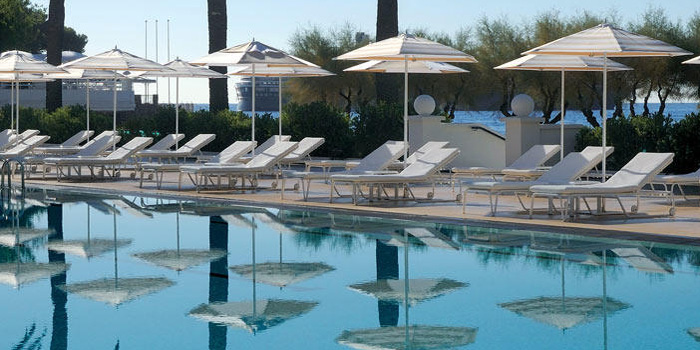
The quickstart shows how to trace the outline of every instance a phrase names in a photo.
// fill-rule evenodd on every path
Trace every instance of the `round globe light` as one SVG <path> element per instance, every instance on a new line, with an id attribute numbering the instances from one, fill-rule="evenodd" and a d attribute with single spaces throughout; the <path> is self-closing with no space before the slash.
<path id="1" fill-rule="evenodd" d="M 414 104 L 414 108 L 417 113 L 422 116 L 427 116 L 431 115 L 434 111 L 436 106 L 435 100 L 431 96 L 427 95 L 421 95 L 415 98 Z"/>
<path id="2" fill-rule="evenodd" d="M 514 97 L 511 102 L 511 108 L 514 114 L 519 117 L 525 117 L 530 115 L 534 110 L 534 101 L 529 95 L 525 94 L 519 94 Z"/>

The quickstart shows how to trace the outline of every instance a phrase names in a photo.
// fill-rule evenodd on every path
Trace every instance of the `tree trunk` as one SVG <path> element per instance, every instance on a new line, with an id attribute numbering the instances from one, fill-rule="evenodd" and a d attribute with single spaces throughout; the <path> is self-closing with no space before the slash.
<path id="1" fill-rule="evenodd" d="M 641 115 L 645 116 L 645 117 L 650 115 L 650 111 L 648 105 L 648 101 L 651 95 L 653 87 L 650 86 L 650 87 L 647 93 L 644 97 L 643 110 L 643 114 Z"/>
<path id="2" fill-rule="evenodd" d="M 49 16 L 46 23 L 47 41 L 47 62 L 58 67 L 62 62 L 62 57 L 64 30 L 65 12 L 64 0 L 51 0 L 49 4 Z M 62 80 L 57 80 L 53 82 L 47 82 L 46 87 L 46 108 L 50 113 L 62 106 Z"/>
<path id="3" fill-rule="evenodd" d="M 225 48 L 227 43 L 227 13 L 225 0 L 207 0 L 208 10 L 207 9 L 208 21 L 209 45 L 209 54 Z M 228 110 L 228 96 L 227 79 L 209 79 L 209 97 L 210 111 Z M 211 69 L 226 75 L 227 70 L 226 67 L 211 67 Z"/>
<path id="4" fill-rule="evenodd" d="M 398 35 L 398 0 L 377 0 L 377 7 L 376 36 L 376 41 L 387 39 Z M 399 78 L 404 79 L 397 74 L 387 74 L 377 73 L 375 76 L 375 81 L 376 95 L 378 100 L 390 102 L 397 102 L 401 101 L 401 97 L 403 90 Z"/>

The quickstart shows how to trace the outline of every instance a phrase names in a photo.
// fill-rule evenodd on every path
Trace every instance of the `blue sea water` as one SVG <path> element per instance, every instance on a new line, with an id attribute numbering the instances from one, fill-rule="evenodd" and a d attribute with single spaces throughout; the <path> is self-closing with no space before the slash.
<path id="1" fill-rule="evenodd" d="M 696 298 L 700 280 L 700 251 L 699 247 L 628 241 L 493 227 L 467 223 L 460 225 L 390 219 L 338 213 L 172 201 L 160 199 L 50 192 L 28 194 L 32 201 L 16 207 L 18 221 L 0 219 L 0 304 L 5 317 L 0 332 L 0 349 L 24 348 L 79 349 L 419 349 L 692 349 L 700 345 L 692 333 L 700 324 L 700 298 Z M 7 246 L 18 233 L 17 224 L 36 233 L 51 228 L 53 235 L 36 237 L 18 246 Z M 64 272 L 45 273 L 31 272 L 34 264 L 69 264 Z M 185 259 L 195 249 L 200 252 L 219 251 L 223 253 L 210 259 Z M 170 259 L 138 258 L 139 253 L 172 251 Z M 149 278 L 151 282 L 129 284 L 135 278 Z M 98 289 L 96 281 L 108 282 Z M 109 243 L 98 250 L 100 241 Z"/>
<path id="2" fill-rule="evenodd" d="M 454 123 L 480 123 L 500 133 L 505 134 L 505 123 L 501 120 L 504 116 L 498 111 L 456 111 L 455 116 Z M 699 103 L 668 103 L 665 110 L 665 114 L 670 115 L 675 120 L 681 119 L 688 114 L 698 112 Z M 579 110 L 568 110 L 566 116 L 566 123 L 573 124 L 581 124 L 586 126 L 590 126 L 585 117 Z M 208 104 L 195 104 L 195 110 L 208 110 Z M 649 106 L 651 112 L 657 111 L 659 107 L 659 103 L 650 103 Z M 637 113 L 643 111 L 642 104 L 639 103 L 635 105 Z M 277 112 L 270 112 L 275 118 L 280 114 Z M 230 108 L 236 110 L 236 105 L 231 103 Z M 625 104 L 624 111 L 629 111 L 628 104 Z M 541 115 L 541 112 L 535 111 L 532 115 Z M 599 111 L 595 111 L 595 115 L 599 115 Z M 601 120 L 599 116 L 597 119 L 600 124 Z M 556 115 L 557 111 L 552 114 Z"/>

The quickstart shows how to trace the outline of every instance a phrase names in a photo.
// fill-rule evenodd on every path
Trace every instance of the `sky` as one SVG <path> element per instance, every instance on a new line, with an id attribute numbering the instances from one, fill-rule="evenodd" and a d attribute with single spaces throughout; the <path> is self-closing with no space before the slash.
<path id="1" fill-rule="evenodd" d="M 170 20 L 170 59 L 194 60 L 207 54 L 208 45 L 206 0 L 122 0 L 118 1 L 66 0 L 65 24 L 88 36 L 85 54 L 90 55 L 109 50 L 115 46 L 143 58 L 146 54 L 145 25 L 148 20 L 148 59 L 156 59 L 155 22 L 158 19 L 158 62 L 168 63 L 166 22 Z M 696 0 L 664 0 L 660 1 L 630 0 L 588 0 L 584 2 L 567 0 L 495 0 L 491 1 L 437 0 L 399 0 L 399 31 L 414 28 L 426 29 L 431 32 L 455 33 L 461 28 L 472 25 L 485 16 L 491 18 L 504 17 L 519 24 L 543 12 L 557 10 L 564 16 L 585 10 L 605 14 L 615 12 L 626 22 L 634 21 L 650 6 L 662 6 L 670 18 L 684 21 L 700 10 L 700 2 Z M 235 1 L 231 0 L 227 2 L 228 22 L 228 47 L 255 39 L 268 45 L 289 51 L 289 40 L 296 30 L 314 25 L 324 29 L 336 28 L 348 23 L 369 34 L 374 35 L 376 20 L 376 0 L 293 0 L 267 0 Z M 180 79 L 180 102 L 208 103 L 207 79 Z M 167 83 L 163 78 L 159 84 L 160 102 L 167 102 Z M 229 101 L 235 103 L 236 98 L 232 85 L 237 79 L 229 79 Z M 48 8 L 49 0 L 30 0 L 35 4 Z M 172 81 L 171 99 L 174 103 L 175 87 Z"/>

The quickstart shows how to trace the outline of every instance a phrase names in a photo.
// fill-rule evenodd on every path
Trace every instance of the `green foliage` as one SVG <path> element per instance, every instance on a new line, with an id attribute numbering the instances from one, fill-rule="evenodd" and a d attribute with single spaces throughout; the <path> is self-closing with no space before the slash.
<path id="1" fill-rule="evenodd" d="M 613 118 L 607 122 L 607 144 L 615 147 L 614 153 L 608 158 L 608 166 L 612 169 L 618 169 L 628 162 L 635 155 L 640 152 L 675 152 L 674 162 L 665 170 L 672 173 L 685 173 L 697 170 L 700 157 L 700 145 L 696 142 L 698 126 L 700 128 L 700 117 L 696 114 L 690 114 L 675 124 L 669 116 L 658 113 L 648 116 L 638 116 Z M 583 128 L 577 136 L 576 150 L 580 150 L 590 145 L 601 145 L 601 128 Z"/>
<path id="2" fill-rule="evenodd" d="M 44 8 L 31 3 L 29 0 L 0 0 L 0 51 L 14 50 L 16 49 L 36 53 L 46 49 L 47 48 L 46 27 L 44 24 L 47 19 L 47 14 Z M 87 41 L 87 36 L 76 32 L 72 27 L 64 27 L 64 44 L 63 50 L 67 50 L 83 52 Z"/>
<path id="3" fill-rule="evenodd" d="M 400 104 L 383 102 L 383 101 L 376 104 L 367 104 L 360 106 L 351 121 L 351 125 L 354 132 L 355 140 L 355 145 L 354 150 L 357 156 L 363 156 L 369 153 L 388 140 L 403 140 L 403 108 Z"/>
<path id="4" fill-rule="evenodd" d="M 344 158 L 352 155 L 352 134 L 350 128 L 350 121 L 346 114 L 334 107 L 326 103 L 318 102 L 313 102 L 309 104 L 288 103 L 284 108 L 284 113 L 282 114 L 283 126 L 283 133 L 291 135 L 293 140 L 298 140 L 307 136 L 324 137 L 326 141 L 314 154 L 316 155 L 337 158 Z"/>

